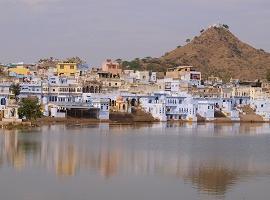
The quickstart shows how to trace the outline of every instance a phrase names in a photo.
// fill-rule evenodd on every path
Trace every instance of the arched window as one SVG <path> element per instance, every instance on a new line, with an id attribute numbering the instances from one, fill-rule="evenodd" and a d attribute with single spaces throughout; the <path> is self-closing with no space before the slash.
<path id="1" fill-rule="evenodd" d="M 95 86 L 91 86 L 90 89 L 90 93 L 94 93 L 95 92 L 94 87 Z"/>
<path id="2" fill-rule="evenodd" d="M 133 98 L 131 101 L 131 106 L 135 106 L 136 102 L 136 99 Z"/>

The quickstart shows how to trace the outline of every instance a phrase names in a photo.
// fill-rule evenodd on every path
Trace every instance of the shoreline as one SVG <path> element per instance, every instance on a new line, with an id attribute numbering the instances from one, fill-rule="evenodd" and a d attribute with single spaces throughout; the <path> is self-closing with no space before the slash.
<path id="1" fill-rule="evenodd" d="M 202 121 L 198 121 L 192 122 L 194 121 L 176 120 L 170 120 L 162 122 L 154 120 L 150 121 L 137 121 L 115 120 L 107 120 L 87 119 L 65 118 L 41 118 L 31 122 L 27 121 L 19 122 L 6 122 L 0 121 L 0 128 L 9 130 L 16 129 L 21 129 L 25 130 L 31 128 L 39 127 L 49 125 L 61 125 L 80 126 L 97 125 L 101 124 L 118 125 L 126 125 L 151 124 L 149 125 L 156 124 L 164 123 L 171 124 L 263 124 L 270 123 L 269 121 L 244 120 L 236 121 L 229 120 L 225 118 L 226 119 L 217 119 L 209 121 L 209 120 Z"/>

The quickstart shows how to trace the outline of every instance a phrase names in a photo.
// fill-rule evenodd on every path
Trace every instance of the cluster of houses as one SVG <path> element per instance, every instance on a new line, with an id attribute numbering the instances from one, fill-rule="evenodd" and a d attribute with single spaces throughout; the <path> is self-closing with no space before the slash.
<path id="1" fill-rule="evenodd" d="M 20 120 L 18 114 L 18 102 L 14 100 L 14 95 L 10 88 L 12 84 L 17 83 L 20 85 L 20 93 L 17 98 L 35 97 L 38 98 L 41 105 L 44 116 L 62 118 L 70 117 L 79 118 L 90 118 L 104 120 L 109 120 L 110 112 L 131 113 L 133 109 L 139 109 L 151 115 L 156 119 L 160 121 L 174 120 L 195 121 L 202 119 L 211 121 L 221 116 L 234 121 L 239 121 L 242 115 L 248 114 L 246 107 L 250 108 L 254 115 L 260 116 L 265 121 L 270 121 L 270 99 L 269 97 L 270 85 L 267 81 L 241 82 L 238 80 L 232 80 L 228 83 L 223 83 L 221 79 L 217 77 L 210 77 L 206 80 L 202 80 L 202 74 L 191 66 L 181 66 L 169 69 L 165 72 L 139 71 L 128 69 L 123 70 L 118 62 L 108 59 L 99 68 L 87 68 L 82 69 L 75 63 L 63 62 L 59 62 L 55 65 L 45 65 L 41 63 L 28 65 L 23 63 L 19 63 L 6 65 L 0 65 L 2 76 L 0 80 L 0 120 L 5 121 L 15 121 Z"/>

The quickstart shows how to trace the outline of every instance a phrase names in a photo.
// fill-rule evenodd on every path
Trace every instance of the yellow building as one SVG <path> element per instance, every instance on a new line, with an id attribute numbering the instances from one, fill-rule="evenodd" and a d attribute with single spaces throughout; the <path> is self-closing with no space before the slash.
<path id="1" fill-rule="evenodd" d="M 58 63 L 57 66 L 57 75 L 60 76 L 75 76 L 78 72 L 77 68 L 77 64 L 75 63 Z"/>
<path id="2" fill-rule="evenodd" d="M 8 69 L 9 74 L 13 74 L 26 76 L 30 74 L 30 70 L 22 65 L 20 66 L 13 67 Z"/>

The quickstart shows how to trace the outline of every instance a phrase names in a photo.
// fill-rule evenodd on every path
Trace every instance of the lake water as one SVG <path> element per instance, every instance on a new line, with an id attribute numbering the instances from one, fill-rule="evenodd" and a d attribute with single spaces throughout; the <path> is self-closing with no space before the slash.
<path id="1" fill-rule="evenodd" d="M 18 131 L 0 130 L 0 200 L 122 200 L 207 200 L 211 199 L 232 200 L 270 200 L 270 124 L 171 124 L 161 123 L 152 125 L 135 125 L 131 126 L 102 124 L 82 127 L 59 125 L 45 126 L 29 131 Z"/>

